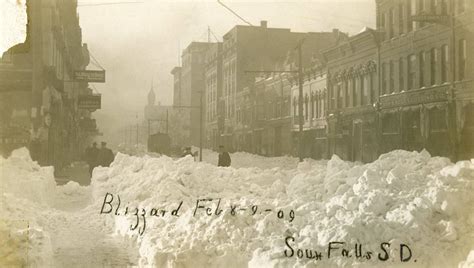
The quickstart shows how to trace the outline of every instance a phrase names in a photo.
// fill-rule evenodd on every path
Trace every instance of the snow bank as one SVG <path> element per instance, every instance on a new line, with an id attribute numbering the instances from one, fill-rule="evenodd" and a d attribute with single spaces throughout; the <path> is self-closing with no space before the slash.
<path id="1" fill-rule="evenodd" d="M 51 265 L 52 255 L 50 237 L 49 233 L 44 231 L 44 227 L 51 223 L 48 218 L 50 207 L 54 198 L 56 185 L 51 167 L 40 167 L 37 163 L 32 161 L 30 157 L 27 149 L 23 148 L 12 152 L 11 156 L 7 159 L 0 157 L 0 179 L 1 185 L 0 208 L 1 212 L 0 217 L 0 266 L 12 267 L 35 266 L 41 267 Z"/>
<path id="2" fill-rule="evenodd" d="M 192 156 L 175 160 L 169 157 L 133 156 L 118 153 L 110 168 L 95 168 L 91 186 L 83 188 L 76 183 L 55 186 L 52 168 L 39 166 L 29 158 L 27 149 L 16 150 L 8 159 L 0 158 L 0 175 L 2 194 L 0 198 L 0 266 L 36 266 L 40 267 L 67 266 L 73 258 L 75 264 L 90 267 L 107 264 L 106 260 L 121 255 L 113 264 L 166 267 L 312 267 L 319 265 L 323 267 L 342 266 L 377 267 L 384 266 L 427 267 L 472 267 L 474 246 L 474 214 L 472 210 L 474 202 L 474 160 L 453 164 L 446 158 L 432 157 L 426 152 L 393 151 L 366 165 L 342 161 L 335 155 L 328 161 L 306 160 L 299 164 L 295 158 L 267 158 L 241 153 L 232 154 L 233 162 L 232 167 L 216 168 L 217 154 L 208 152 L 204 155 L 207 163 L 195 162 Z M 76 207 L 60 210 L 61 204 L 71 201 L 90 200 L 90 205 L 81 210 Z M 408 247 L 413 252 L 409 262 L 400 262 L 400 249 Z M 331 253 L 331 258 L 327 257 L 330 242 L 345 242 Z M 321 260 L 308 259 L 306 249 L 321 253 Z M 354 257 L 356 245 L 361 245 L 362 258 Z M 342 257 L 341 247 L 346 247 L 353 257 Z M 155 207 L 155 212 L 166 210 L 165 216 L 149 216 Z M 386 251 L 388 262 L 380 262 L 378 253 L 383 258 Z M 146 213 L 146 226 L 141 215 L 143 209 Z M 369 251 L 373 253 L 370 260 L 366 258 Z"/>
<path id="3" fill-rule="evenodd" d="M 372 251 L 374 255 L 371 261 L 341 256 L 340 252 L 333 252 L 336 256 L 316 261 L 321 264 L 341 266 L 359 264 L 376 267 L 382 264 L 376 258 L 383 242 L 397 245 L 386 249 L 392 265 L 439 267 L 453 266 L 465 259 L 472 245 L 474 220 L 472 211 L 468 209 L 474 202 L 473 194 L 474 162 L 465 161 L 452 165 L 447 158 L 431 157 L 426 151 L 420 152 L 395 151 L 382 156 L 373 163 L 361 165 L 345 162 L 335 156 L 329 161 L 305 161 L 292 169 L 276 167 L 266 168 L 220 168 L 207 163 L 196 163 L 190 156 L 176 161 L 170 158 L 132 157 L 119 153 L 110 168 L 95 169 L 92 183 L 95 204 L 90 208 L 99 211 L 103 205 L 106 192 L 120 197 L 123 208 L 145 210 L 147 215 L 146 230 L 141 236 L 137 234 L 141 229 L 131 230 L 136 221 L 136 216 L 112 215 L 105 215 L 114 225 L 117 233 L 135 238 L 140 246 L 140 265 L 215 267 L 231 262 L 237 267 L 311 266 L 315 261 L 296 257 L 285 257 L 284 252 L 300 248 L 318 249 L 326 255 L 329 242 L 342 241 L 353 248 L 356 243 L 363 244 L 364 251 Z M 216 200 L 221 198 L 222 214 L 207 216 L 203 207 L 195 217 L 196 200 L 210 197 L 215 200 L 204 203 L 215 212 Z M 249 210 L 253 205 L 276 213 L 261 213 L 232 216 L 229 207 L 233 204 Z M 148 216 L 152 208 L 164 208 L 170 211 L 183 201 L 179 216 Z M 398 260 L 401 244 L 406 244 L 414 252 L 409 265 Z M 256 166 L 272 166 L 253 156 L 244 155 Z M 295 242 L 289 246 L 285 244 L 286 237 L 293 237 Z M 293 221 L 288 220 L 288 212 L 295 210 L 295 217 Z M 287 216 L 280 220 L 276 212 L 282 210 Z M 234 154 L 233 165 L 239 157 Z"/>

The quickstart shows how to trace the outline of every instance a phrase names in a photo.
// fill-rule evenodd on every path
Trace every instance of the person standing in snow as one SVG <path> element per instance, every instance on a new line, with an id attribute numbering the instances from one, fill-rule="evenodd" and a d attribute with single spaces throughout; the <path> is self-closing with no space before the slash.
<path id="1" fill-rule="evenodd" d="M 231 159 L 229 153 L 225 151 L 225 149 L 223 145 L 220 145 L 219 147 L 218 164 L 219 167 L 229 167 L 231 163 Z"/>
<path id="2" fill-rule="evenodd" d="M 95 141 L 92 145 L 92 147 L 88 147 L 86 150 L 85 155 L 86 161 L 89 167 L 89 174 L 92 175 L 92 172 L 94 168 L 98 165 L 98 159 L 99 149 L 97 148 L 97 144 Z"/>
<path id="3" fill-rule="evenodd" d="M 188 155 L 194 156 L 192 152 L 191 151 L 191 147 L 185 147 L 184 151 L 182 155 L 182 157 L 186 157 Z"/>
<path id="4" fill-rule="evenodd" d="M 106 142 L 101 142 L 101 147 L 98 153 L 97 160 L 97 165 L 99 165 L 105 167 L 109 167 L 111 163 L 112 163 L 114 159 L 114 155 L 111 149 L 107 148 L 106 146 Z"/>

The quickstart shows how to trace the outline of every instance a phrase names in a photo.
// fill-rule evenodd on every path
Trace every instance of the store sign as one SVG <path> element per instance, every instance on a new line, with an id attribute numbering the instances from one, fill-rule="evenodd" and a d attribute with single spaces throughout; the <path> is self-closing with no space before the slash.
<path id="1" fill-rule="evenodd" d="M 76 81 L 89 82 L 93 82 L 104 83 L 105 81 L 105 70 L 96 71 L 86 70 L 80 70 L 74 72 L 74 80 Z"/>
<path id="2" fill-rule="evenodd" d="M 426 14 L 418 14 L 411 16 L 411 17 L 413 21 L 420 22 L 433 23 L 444 24 L 448 23 L 449 19 L 450 18 L 446 15 Z"/>
<path id="3" fill-rule="evenodd" d="M 90 110 L 96 110 L 101 108 L 101 95 L 99 94 L 95 95 L 80 95 L 78 99 L 78 107 L 79 109 Z"/>
<path id="4" fill-rule="evenodd" d="M 427 89 L 408 91 L 403 92 L 391 95 L 385 95 L 380 97 L 381 107 L 383 109 L 391 108 L 396 107 L 401 107 L 411 105 L 415 105 L 424 103 L 441 102 L 447 101 L 447 97 L 448 87 L 444 86 L 442 87 Z"/>
<path id="5" fill-rule="evenodd" d="M 80 126 L 84 131 L 91 132 L 96 132 L 97 130 L 97 126 L 96 121 L 95 119 L 85 118 L 80 121 Z"/>

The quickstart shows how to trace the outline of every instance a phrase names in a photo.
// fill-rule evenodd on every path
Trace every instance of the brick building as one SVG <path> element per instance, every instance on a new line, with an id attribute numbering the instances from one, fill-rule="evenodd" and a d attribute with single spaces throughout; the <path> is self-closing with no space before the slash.
<path id="1" fill-rule="evenodd" d="M 327 137 L 328 129 L 326 117 L 327 97 L 327 70 L 325 65 L 321 64 L 315 64 L 312 68 L 308 68 L 304 73 L 303 86 L 303 141 L 304 145 L 303 150 L 303 157 L 318 159 L 328 158 L 328 141 Z M 293 141 L 294 155 L 297 155 L 298 142 L 299 138 L 299 111 L 298 106 L 299 102 L 299 87 L 297 83 L 291 87 L 291 110 Z M 297 77 L 293 78 L 297 81 Z"/>
<path id="2" fill-rule="evenodd" d="M 248 134 L 248 124 L 243 124 L 243 109 L 250 104 L 260 107 L 275 106 L 277 102 L 270 97 L 266 100 L 272 103 L 256 104 L 262 100 L 259 96 L 260 92 L 252 93 L 253 89 L 260 86 L 254 85 L 256 74 L 247 72 L 252 71 L 272 70 L 280 63 L 286 60 L 295 61 L 295 49 L 298 42 L 305 39 L 303 47 L 303 66 L 309 66 L 314 59 L 319 57 L 319 51 L 327 48 L 348 36 L 336 30 L 331 32 L 305 33 L 291 32 L 290 29 L 268 28 L 266 21 L 262 21 L 260 26 L 236 26 L 224 35 L 223 48 L 223 93 L 222 98 L 224 105 L 224 126 L 223 141 L 230 150 L 237 150 L 242 149 L 249 139 Z M 267 134 L 261 134 L 264 142 L 270 142 L 269 138 L 282 136 L 280 128 L 290 129 L 291 125 L 289 112 L 288 117 L 273 124 L 273 130 L 266 130 Z M 254 109 L 256 120 L 265 120 L 269 115 L 265 108 Z M 278 148 L 268 145 L 273 148 L 262 148 L 268 156 L 270 152 L 279 154 L 285 153 Z M 277 101 L 284 107 L 277 109 L 289 111 L 290 101 L 285 102 Z M 285 88 L 286 96 L 291 96 L 291 88 Z M 269 88 L 279 88 L 273 85 Z M 282 82 L 270 82 L 278 84 Z M 261 112 L 266 113 L 262 117 Z M 273 93 L 276 91 L 265 91 Z M 262 130 L 260 126 L 256 128 Z"/>
<path id="3" fill-rule="evenodd" d="M 474 40 L 473 27 L 474 1 L 399 1 L 377 0 L 377 29 L 383 32 L 380 55 L 380 99 L 379 112 L 381 119 L 380 154 L 396 148 L 411 150 L 420 150 L 425 147 L 432 155 L 448 156 L 453 159 L 470 157 L 474 154 L 473 135 L 473 103 L 474 89 L 472 81 L 474 74 L 472 57 Z"/>
<path id="4" fill-rule="evenodd" d="M 33 159 L 44 165 L 52 165 L 59 168 L 80 157 L 89 138 L 97 133 L 95 122 L 91 117 L 91 111 L 79 109 L 77 103 L 79 96 L 92 94 L 86 82 L 74 82 L 74 70 L 84 70 L 89 63 L 89 54 L 87 45 L 82 43 L 82 34 L 77 13 L 77 1 L 35 0 L 26 1 L 28 22 L 26 27 L 27 36 L 25 42 L 14 46 L 4 53 L 0 65 L 0 105 L 1 109 L 0 132 L 0 144 L 2 153 L 6 153 L 20 146 L 29 146 Z"/>
<path id="5" fill-rule="evenodd" d="M 331 49 L 324 52 L 327 63 L 327 86 L 328 90 L 327 99 L 328 143 L 329 155 L 337 154 L 344 159 L 358 161 L 370 161 L 377 157 L 377 153 L 374 149 L 378 146 L 376 133 L 378 129 L 378 124 L 374 105 L 378 100 L 377 56 L 379 49 L 377 31 L 365 27 L 362 32 L 351 37 L 346 41 Z"/>
<path id="6" fill-rule="evenodd" d="M 173 124 L 180 124 L 180 131 L 184 132 L 187 138 L 181 141 L 181 146 L 190 145 L 194 145 L 198 146 L 200 142 L 201 132 L 201 125 L 200 127 L 201 117 L 200 112 L 201 98 L 202 96 L 203 109 L 205 109 L 205 56 L 212 43 L 202 42 L 191 42 L 182 54 L 182 66 L 174 68 L 172 72 L 174 76 L 174 93 L 174 105 L 175 110 L 182 110 L 176 112 L 182 122 L 170 122 Z M 203 117 L 203 125 L 202 133 L 205 134 L 205 122 Z"/>
<path id="7" fill-rule="evenodd" d="M 220 137 L 223 131 L 223 119 L 222 103 L 221 101 L 223 84 L 222 69 L 222 42 L 211 44 L 205 56 L 205 101 L 206 107 L 205 111 L 206 117 L 206 147 L 217 150 L 220 143 Z"/>

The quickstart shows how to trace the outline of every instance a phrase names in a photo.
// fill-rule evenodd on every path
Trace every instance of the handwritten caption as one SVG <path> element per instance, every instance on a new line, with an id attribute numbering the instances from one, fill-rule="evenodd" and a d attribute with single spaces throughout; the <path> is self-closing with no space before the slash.
<path id="1" fill-rule="evenodd" d="M 118 216 L 125 216 L 130 215 L 135 218 L 129 229 L 133 231 L 137 230 L 139 235 L 143 235 L 147 226 L 147 217 L 159 217 L 163 218 L 171 216 L 172 217 L 180 217 L 181 209 L 184 201 L 179 202 L 179 204 L 166 208 L 148 208 L 131 207 L 127 206 L 123 207 L 120 195 L 115 196 L 110 193 L 106 193 L 101 209 L 100 214 L 112 214 Z M 221 215 L 227 213 L 232 216 L 252 216 L 273 213 L 278 219 L 287 221 L 291 223 L 295 218 L 295 212 L 291 209 L 286 211 L 282 209 L 274 209 L 260 206 L 255 204 L 248 206 L 242 206 L 238 204 L 232 203 L 228 206 L 221 205 L 222 198 L 205 198 L 201 199 L 197 199 L 194 205 L 193 212 L 193 217 L 209 216 L 208 217 Z"/>
<path id="2" fill-rule="evenodd" d="M 377 260 L 383 262 L 391 260 L 394 261 L 407 262 L 411 260 L 416 263 L 418 261 L 413 258 L 413 254 L 412 249 L 405 243 L 393 244 L 386 242 L 380 243 L 378 251 L 366 250 L 361 243 L 356 243 L 352 246 L 346 242 L 338 241 L 329 242 L 325 249 L 299 248 L 295 245 L 295 238 L 292 236 L 286 236 L 285 241 L 285 245 L 284 256 L 288 258 L 294 258 L 320 261 L 325 258 L 329 259 L 337 257 L 353 258 L 360 260 Z M 390 252 L 393 249 L 399 252 L 398 256 L 391 256 Z"/>

